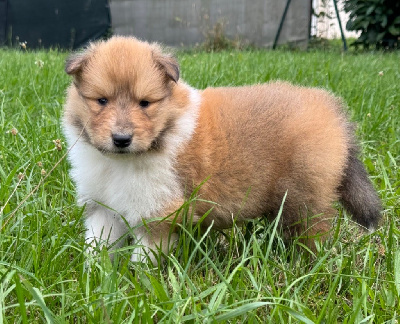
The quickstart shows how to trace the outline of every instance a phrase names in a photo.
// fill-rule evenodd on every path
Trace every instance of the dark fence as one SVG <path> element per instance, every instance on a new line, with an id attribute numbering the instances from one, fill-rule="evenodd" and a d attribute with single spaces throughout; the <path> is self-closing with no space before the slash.
<path id="1" fill-rule="evenodd" d="M 4 45 L 15 46 L 25 42 L 28 48 L 42 48 L 57 47 L 71 49 L 77 48 L 85 44 L 89 41 L 103 36 L 110 30 L 111 24 L 110 11 L 107 0 L 34 0 L 0 0 L 0 43 Z"/>
<path id="2" fill-rule="evenodd" d="M 300 46 L 307 46 L 310 33 L 311 0 L 298 1 L 280 0 L 34 0 L 0 0 L 0 45 L 17 46 L 25 41 L 28 48 L 43 48 L 56 47 L 74 49 L 85 45 L 88 41 L 97 39 L 111 32 L 122 35 L 132 35 L 150 41 L 157 41 L 174 46 L 192 46 L 203 42 L 218 32 L 223 36 L 241 43 L 264 47 L 274 47 L 278 44 L 296 44 Z"/>

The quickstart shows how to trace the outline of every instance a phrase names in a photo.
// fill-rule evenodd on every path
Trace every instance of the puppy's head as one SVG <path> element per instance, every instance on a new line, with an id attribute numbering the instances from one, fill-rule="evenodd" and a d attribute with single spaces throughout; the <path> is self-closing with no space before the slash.
<path id="1" fill-rule="evenodd" d="M 68 93 L 65 114 L 67 123 L 83 131 L 83 138 L 101 152 L 118 154 L 127 153 L 135 154 L 162 148 L 164 138 L 173 128 L 174 122 L 185 105 L 179 90 L 179 67 L 176 61 L 171 55 L 163 53 L 159 45 L 142 42 L 134 38 L 114 37 L 107 41 L 95 43 L 89 46 L 84 52 L 72 55 L 67 61 L 65 71 L 75 79 Z"/>

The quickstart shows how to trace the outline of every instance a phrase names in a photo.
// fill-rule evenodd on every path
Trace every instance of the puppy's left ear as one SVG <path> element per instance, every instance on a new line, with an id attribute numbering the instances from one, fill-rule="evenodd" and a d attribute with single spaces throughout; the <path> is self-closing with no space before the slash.
<path id="1" fill-rule="evenodd" d="M 158 47 L 155 47 L 153 51 L 153 57 L 156 63 L 161 70 L 165 72 L 167 77 L 176 83 L 179 79 L 180 74 L 179 65 L 177 61 L 172 55 L 163 53 L 161 51 Z"/>

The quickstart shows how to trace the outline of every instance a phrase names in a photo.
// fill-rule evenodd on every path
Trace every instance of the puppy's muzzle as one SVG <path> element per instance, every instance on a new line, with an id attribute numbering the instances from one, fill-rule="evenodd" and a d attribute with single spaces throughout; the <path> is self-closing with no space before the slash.
<path id="1" fill-rule="evenodd" d="M 132 140 L 132 135 L 126 135 L 116 134 L 112 134 L 112 137 L 114 145 L 118 148 L 125 148 L 129 146 L 131 144 Z"/>

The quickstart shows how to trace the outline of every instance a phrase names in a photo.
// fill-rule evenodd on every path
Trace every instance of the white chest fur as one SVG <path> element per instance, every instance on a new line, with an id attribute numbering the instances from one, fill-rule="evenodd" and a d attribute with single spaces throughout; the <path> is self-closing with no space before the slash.
<path id="1" fill-rule="evenodd" d="M 77 143 L 70 153 L 70 159 L 73 166 L 71 174 L 76 184 L 80 204 L 98 202 L 120 213 L 133 226 L 143 218 L 158 217 L 157 213 L 161 210 L 171 201 L 178 199 L 182 194 L 173 166 L 172 158 L 165 155 L 148 155 L 140 157 L 118 159 L 105 156 L 86 143 Z"/>

